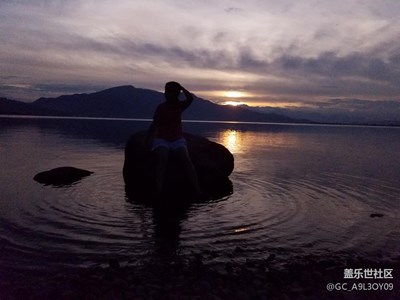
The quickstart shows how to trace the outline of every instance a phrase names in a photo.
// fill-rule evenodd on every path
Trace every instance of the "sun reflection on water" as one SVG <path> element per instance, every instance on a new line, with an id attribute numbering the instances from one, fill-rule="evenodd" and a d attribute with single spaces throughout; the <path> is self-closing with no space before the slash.
<path id="1" fill-rule="evenodd" d="M 234 233 L 243 233 L 249 231 L 250 227 L 243 227 L 235 229 L 234 228 Z"/>
<path id="2" fill-rule="evenodd" d="M 222 142 L 228 149 L 232 154 L 241 152 L 242 147 L 241 138 L 241 134 L 243 134 L 239 131 L 233 130 L 227 130 L 222 133 Z"/>
<path id="3" fill-rule="evenodd" d="M 259 168 L 259 162 L 254 160 L 253 161 L 254 153 L 262 152 L 269 153 L 269 154 L 266 158 L 270 159 L 282 151 L 289 151 L 289 149 L 295 149 L 303 142 L 300 137 L 289 132 L 279 131 L 262 132 L 250 131 L 244 131 L 231 128 L 220 132 L 217 134 L 215 141 L 225 146 L 235 157 L 235 170 L 248 170 L 254 168 Z"/>
<path id="4" fill-rule="evenodd" d="M 219 134 L 217 138 L 219 143 L 223 144 L 230 152 L 234 154 L 247 152 L 261 147 L 265 149 L 267 147 L 271 149 L 286 148 L 292 148 L 297 146 L 300 142 L 299 138 L 295 135 L 288 133 L 282 132 L 278 132 L 260 133 L 248 131 L 243 131 L 232 129 L 227 129 Z"/>

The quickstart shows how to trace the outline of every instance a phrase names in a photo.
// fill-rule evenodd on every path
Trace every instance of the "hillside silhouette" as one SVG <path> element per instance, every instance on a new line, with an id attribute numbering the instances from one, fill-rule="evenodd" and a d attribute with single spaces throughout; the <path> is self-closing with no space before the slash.
<path id="1" fill-rule="evenodd" d="M 0 114 L 64 116 L 86 117 L 119 118 L 151 119 L 157 105 L 164 101 L 164 94 L 153 90 L 138 88 L 131 86 L 119 86 L 93 93 L 87 93 L 68 95 L 64 95 L 54 98 L 41 98 L 31 103 L 27 103 L 1 98 L 0 99 Z M 224 105 L 219 105 L 207 100 L 196 98 L 192 105 L 191 109 L 185 112 L 183 116 L 184 119 L 199 120 L 228 121 L 269 122 L 287 123 L 308 122 L 307 120 L 300 120 L 273 113 L 263 113 L 252 111 L 246 108 Z"/>

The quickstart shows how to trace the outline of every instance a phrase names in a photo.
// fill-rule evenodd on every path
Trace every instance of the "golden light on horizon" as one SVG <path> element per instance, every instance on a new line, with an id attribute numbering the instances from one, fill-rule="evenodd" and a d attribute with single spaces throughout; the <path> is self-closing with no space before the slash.
<path id="1" fill-rule="evenodd" d="M 273 96 L 272 99 L 267 95 L 263 95 L 256 92 L 251 91 L 229 90 L 215 90 L 211 91 L 194 91 L 194 93 L 205 99 L 207 99 L 217 104 L 224 105 L 231 105 L 233 106 L 244 105 L 256 107 L 286 108 L 314 107 L 315 107 L 315 104 L 308 102 L 304 102 L 298 99 L 275 99 Z"/>
<path id="2" fill-rule="evenodd" d="M 237 106 L 246 104 L 247 103 L 236 101 L 226 101 L 221 104 L 226 105 Z"/>
<path id="3" fill-rule="evenodd" d="M 230 99 L 247 98 L 245 99 L 250 98 L 254 96 L 253 94 L 248 92 L 237 90 L 216 90 L 212 91 L 202 91 L 201 93 L 210 97 L 217 98 L 225 98 L 226 100 Z"/>
<path id="4" fill-rule="evenodd" d="M 245 96 L 245 94 L 244 93 L 239 91 L 235 91 L 231 90 L 232 91 L 228 91 L 224 92 L 224 96 L 228 98 L 240 98 Z"/>
<path id="5" fill-rule="evenodd" d="M 234 90 L 229 90 L 231 91 L 223 91 L 221 92 L 221 96 L 225 98 L 231 99 L 233 100 L 229 100 L 222 102 L 223 105 L 227 105 L 236 106 L 247 104 L 246 103 L 242 101 L 238 101 L 235 99 L 246 97 L 249 95 L 243 92 Z"/>

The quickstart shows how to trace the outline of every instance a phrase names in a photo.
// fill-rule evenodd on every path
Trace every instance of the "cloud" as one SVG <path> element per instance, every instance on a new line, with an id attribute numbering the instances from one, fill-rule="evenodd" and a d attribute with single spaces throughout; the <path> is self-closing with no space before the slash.
<path id="1" fill-rule="evenodd" d="M 95 92 L 106 89 L 106 88 L 110 88 L 110 86 L 99 85 L 81 84 L 74 84 L 76 85 L 68 84 L 40 84 L 33 86 L 33 90 L 34 89 L 40 92 L 44 92 L 46 94 L 50 95 L 64 93 L 70 94 L 81 93 Z"/>
<path id="2" fill-rule="evenodd" d="M 305 74 L 336 78 L 349 77 L 347 76 L 354 77 L 363 78 L 367 80 L 376 80 L 389 83 L 397 86 L 400 73 L 400 65 L 393 63 L 392 57 L 386 60 L 372 56 L 372 54 L 359 53 L 357 52 L 351 53 L 345 56 L 341 57 L 336 54 L 331 52 L 326 53 L 321 53 L 317 58 L 308 58 L 289 56 L 282 56 L 273 63 L 276 69 L 280 69 L 288 73 L 293 73 L 301 75 L 305 75 Z M 400 47 L 398 52 L 400 55 Z"/>
<path id="3" fill-rule="evenodd" d="M 0 79 L 0 85 L 59 86 L 59 93 L 69 85 L 81 87 L 106 86 L 130 83 L 136 85 L 152 88 L 171 78 L 189 83 L 192 89 L 204 92 L 229 88 L 245 89 L 254 95 L 253 102 L 275 99 L 303 101 L 311 99 L 349 98 L 392 99 L 399 96 L 400 60 L 400 22 L 397 17 L 400 10 L 400 3 L 392 1 L 352 1 L 278 1 L 200 1 L 133 1 L 122 0 L 112 4 L 107 0 L 69 1 L 22 1 L 0 1 L 0 67 L 4 75 Z"/>
<path id="4" fill-rule="evenodd" d="M 243 11 L 243 9 L 238 7 L 229 7 L 224 10 L 228 13 L 238 13 Z"/>
<path id="5" fill-rule="evenodd" d="M 276 94 L 280 91 L 282 95 L 304 95 L 311 96 L 315 95 L 324 96 L 362 96 L 366 97 L 370 96 L 383 98 L 392 97 L 397 97 L 400 93 L 400 71 L 399 56 L 397 53 L 392 55 L 387 59 L 379 58 L 369 53 L 360 53 L 356 52 L 343 56 L 337 54 L 332 52 L 322 53 L 314 58 L 307 58 L 298 56 L 294 56 L 285 54 L 271 61 L 263 60 L 253 55 L 248 49 L 244 49 L 241 54 L 238 64 L 238 68 L 247 72 L 260 74 L 260 81 L 257 85 L 265 92 Z M 280 80 L 271 81 L 267 78 L 274 76 Z M 262 74 L 266 74 L 266 80 L 262 79 Z"/>

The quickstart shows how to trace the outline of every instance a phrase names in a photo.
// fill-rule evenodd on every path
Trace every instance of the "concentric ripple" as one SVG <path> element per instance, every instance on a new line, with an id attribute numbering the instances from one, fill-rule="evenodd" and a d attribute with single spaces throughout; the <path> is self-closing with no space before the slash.
<path id="1" fill-rule="evenodd" d="M 2 214 L 0 218 L 1 255 L 0 259 L 3 267 L 12 269 L 19 268 L 50 268 L 92 264 L 97 263 L 106 263 L 111 258 L 129 260 L 141 257 L 151 250 L 153 230 L 152 211 L 145 207 L 139 206 L 126 202 L 124 189 L 120 167 L 123 158 L 119 152 L 98 153 L 91 169 L 96 173 L 73 185 L 60 188 L 39 185 L 30 178 L 17 178 L 21 183 L 25 185 L 22 191 L 9 178 L 8 188 L 2 195 Z M 118 162 L 107 166 L 101 164 L 101 155 L 109 161 Z"/>
<path id="2" fill-rule="evenodd" d="M 229 254 L 239 247 L 243 250 L 235 255 L 235 259 L 262 258 L 277 251 L 287 255 L 334 251 L 356 251 L 360 254 L 383 247 L 387 250 L 394 249 L 398 243 L 400 225 L 397 215 L 399 210 L 398 201 L 399 189 L 386 183 L 366 178 L 358 178 L 332 173 L 321 174 L 317 177 L 306 177 L 294 179 L 267 177 L 263 179 L 251 177 L 250 174 L 237 172 L 232 175 L 234 193 L 229 197 L 215 201 L 193 205 L 188 212 L 169 223 L 172 227 L 163 238 L 176 239 L 180 253 L 189 253 L 201 250 L 208 250 Z M 33 185 L 29 188 L 33 191 L 31 198 L 1 216 L 2 264 L 11 268 L 33 268 L 104 263 L 111 257 L 126 261 L 144 258 L 153 251 L 160 236 L 156 228 L 166 226 L 155 215 L 151 208 L 125 201 L 124 190 L 119 173 L 111 168 L 98 171 L 92 176 L 73 186 L 62 188 L 52 188 Z M 373 212 L 385 216 L 378 220 L 370 217 Z M 225 259 L 233 259 L 228 255 Z"/>
<path id="3" fill-rule="evenodd" d="M 293 179 L 274 178 L 268 181 L 253 178 L 247 174 L 236 173 L 233 177 L 235 192 L 229 199 L 211 205 L 207 204 L 201 205 L 190 217 L 182 237 L 190 250 L 207 247 L 211 250 L 231 251 L 239 246 L 243 251 L 234 257 L 241 258 L 256 257 L 260 258 L 269 256 L 274 251 L 305 254 L 332 251 L 355 251 L 361 255 L 377 249 L 384 249 L 388 252 L 396 253 L 398 242 L 400 223 L 398 219 L 400 189 L 382 182 L 366 178 L 359 178 L 333 173 L 322 174 L 317 178 L 309 177 Z M 377 219 L 371 218 L 371 214 L 378 214 L 384 217 Z"/>

